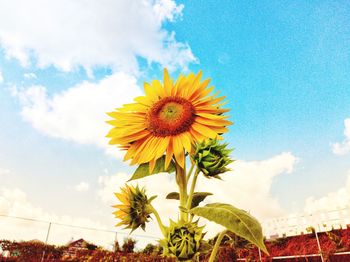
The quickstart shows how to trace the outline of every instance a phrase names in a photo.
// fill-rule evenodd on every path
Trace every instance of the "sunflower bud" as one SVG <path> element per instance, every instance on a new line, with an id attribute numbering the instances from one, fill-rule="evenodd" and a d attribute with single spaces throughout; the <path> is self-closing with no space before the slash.
<path id="1" fill-rule="evenodd" d="M 214 177 L 220 179 L 219 174 L 226 173 L 224 172 L 231 170 L 227 166 L 234 161 L 230 159 L 229 154 L 233 151 L 226 148 L 228 144 L 219 144 L 218 139 L 209 139 L 198 144 L 197 143 L 195 154 L 193 155 L 193 159 L 196 163 L 197 167 L 206 177 L 210 178 Z"/>
<path id="2" fill-rule="evenodd" d="M 174 256 L 181 260 L 188 260 L 192 258 L 198 251 L 204 234 L 202 233 L 203 227 L 198 226 L 197 222 L 192 223 L 188 223 L 181 221 L 176 223 L 170 219 L 170 225 L 167 229 L 166 235 L 166 239 L 161 240 L 160 243 L 163 248 L 163 255 L 168 256 Z"/>
<path id="3" fill-rule="evenodd" d="M 125 228 L 129 228 L 133 231 L 140 227 L 145 231 L 145 226 L 149 219 L 153 209 L 150 204 L 155 197 L 148 198 L 145 193 L 145 189 L 137 186 L 136 187 L 125 185 L 125 187 L 121 189 L 121 193 L 115 193 L 115 196 L 123 203 L 118 205 L 112 206 L 118 210 L 112 213 L 116 215 L 114 216 L 122 221 L 115 226 L 127 225 Z"/>

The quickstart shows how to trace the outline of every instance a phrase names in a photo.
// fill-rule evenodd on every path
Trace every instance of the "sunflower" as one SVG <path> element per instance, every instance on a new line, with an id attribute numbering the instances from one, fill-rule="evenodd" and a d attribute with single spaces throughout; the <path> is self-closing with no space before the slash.
<path id="1" fill-rule="evenodd" d="M 107 122 L 114 126 L 108 134 L 107 137 L 111 138 L 110 144 L 117 145 L 122 149 L 126 150 L 124 161 L 131 160 L 131 165 L 136 164 L 149 163 L 150 171 L 154 169 L 157 160 L 165 154 L 165 169 L 167 169 L 173 156 L 179 166 L 183 168 L 185 164 L 185 152 L 193 153 L 193 145 L 206 139 L 211 138 L 222 139 L 221 134 L 228 131 L 226 127 L 232 123 L 225 118 L 229 117 L 222 114 L 229 110 L 221 108 L 224 97 L 217 97 L 217 94 L 212 94 L 213 87 L 207 87 L 211 79 L 201 80 L 202 73 L 200 71 L 196 76 L 192 73 L 186 76 L 180 75 L 175 83 L 170 77 L 166 69 L 164 69 L 164 77 L 163 84 L 157 80 L 153 80 L 150 84 L 146 83 L 144 85 L 145 96 L 141 96 L 134 99 L 135 103 L 126 104 L 122 107 L 108 114 L 114 119 Z"/>
<path id="2" fill-rule="evenodd" d="M 141 227 L 144 231 L 145 225 L 149 220 L 152 210 L 150 206 L 151 201 L 156 197 L 151 197 L 150 199 L 146 196 L 145 189 L 142 188 L 125 185 L 125 187 L 121 189 L 121 193 L 115 193 L 115 195 L 122 203 L 117 205 L 112 206 L 117 209 L 113 214 L 119 219 L 121 220 L 116 226 L 124 225 L 129 228 L 133 231 L 139 227 Z"/>

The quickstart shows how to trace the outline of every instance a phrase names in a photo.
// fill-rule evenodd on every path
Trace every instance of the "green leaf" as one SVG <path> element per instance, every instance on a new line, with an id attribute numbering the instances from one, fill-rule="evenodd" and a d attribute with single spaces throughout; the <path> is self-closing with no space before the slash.
<path id="1" fill-rule="evenodd" d="M 163 172 L 171 173 L 175 171 L 175 166 L 173 162 L 174 161 L 171 161 L 167 170 L 166 171 L 164 167 L 165 165 L 165 156 L 163 156 L 156 161 L 155 167 L 152 173 L 149 172 L 149 163 L 145 163 L 138 166 L 138 167 L 132 176 L 131 179 L 128 180 L 128 182 L 134 180 L 146 177 L 152 175 L 157 174 Z"/>
<path id="2" fill-rule="evenodd" d="M 191 206 L 191 208 L 193 208 L 199 205 L 199 203 L 203 201 L 207 196 L 212 195 L 212 193 L 206 192 L 195 192 L 193 195 Z M 172 199 L 179 200 L 179 193 L 177 192 L 170 192 L 166 197 L 166 199 Z"/>
<path id="3" fill-rule="evenodd" d="M 172 199 L 179 200 L 179 193 L 177 192 L 173 192 L 169 193 L 166 197 L 166 199 Z"/>
<path id="4" fill-rule="evenodd" d="M 213 195 L 212 193 L 206 192 L 195 192 L 193 195 L 192 203 L 191 204 L 191 208 L 197 207 L 207 196 Z"/>
<path id="5" fill-rule="evenodd" d="M 203 207 L 195 207 L 189 211 L 190 213 L 207 219 L 223 226 L 237 235 L 249 241 L 254 244 L 262 250 L 267 254 L 269 254 L 264 244 L 263 238 L 262 229 L 260 224 L 255 218 L 245 211 L 228 204 L 216 203 L 211 203 L 213 204 L 208 204 Z"/>

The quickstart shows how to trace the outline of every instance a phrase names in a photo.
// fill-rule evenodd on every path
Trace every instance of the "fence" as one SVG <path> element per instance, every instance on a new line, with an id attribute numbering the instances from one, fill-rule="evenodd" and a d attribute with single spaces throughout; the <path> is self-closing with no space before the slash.
<path id="1" fill-rule="evenodd" d="M 0 214 L 0 239 L 17 240 L 39 240 L 48 244 L 63 245 L 72 240 L 76 240 L 82 238 L 87 241 L 98 245 L 113 251 L 115 241 L 122 243 L 123 239 L 130 234 L 120 231 L 111 230 L 104 228 L 99 228 L 48 221 L 28 218 L 3 215 Z M 337 209 L 325 212 L 316 212 L 312 214 L 305 214 L 276 218 L 266 221 L 262 223 L 264 234 L 268 239 L 287 236 L 299 235 L 308 231 L 307 229 L 311 227 L 316 231 L 315 237 L 317 240 L 320 254 L 313 254 L 321 257 L 322 262 L 324 258 L 320 255 L 322 251 L 318 241 L 318 232 L 328 231 L 332 229 L 345 228 L 350 224 L 350 206 L 345 208 Z M 139 247 L 145 246 L 148 243 L 156 243 L 158 236 L 132 234 L 132 238 L 136 239 Z M 279 259 L 277 256 L 273 259 Z M 299 257 L 297 256 L 289 256 L 292 257 Z"/>
<path id="2" fill-rule="evenodd" d="M 313 227 L 316 231 L 321 232 L 328 231 L 332 229 L 346 228 L 346 225 L 350 225 L 350 206 L 342 208 L 327 211 L 317 212 L 310 214 L 302 214 L 271 219 L 262 223 L 264 234 L 267 238 L 274 238 L 278 237 L 299 235 L 307 232 L 307 228 Z"/>

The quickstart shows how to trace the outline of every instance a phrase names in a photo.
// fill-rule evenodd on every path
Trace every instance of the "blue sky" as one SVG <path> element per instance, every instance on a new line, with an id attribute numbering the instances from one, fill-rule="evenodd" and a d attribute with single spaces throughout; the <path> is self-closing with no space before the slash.
<path id="1" fill-rule="evenodd" d="M 296 197 L 298 201 L 311 191 L 319 195 L 340 186 L 344 181 L 348 167 L 349 157 L 334 157 L 330 149 L 330 143 L 343 139 L 343 120 L 350 115 L 350 47 L 349 43 L 350 29 L 349 3 L 345 1 L 316 1 L 312 4 L 301 1 L 259 1 L 254 3 L 243 1 L 222 1 L 219 6 L 215 1 L 202 1 L 201 5 L 196 2 L 185 2 L 184 19 L 180 22 L 172 25 L 179 39 L 188 41 L 201 62 L 192 68 L 203 68 L 206 74 L 211 76 L 216 86 L 222 89 L 229 101 L 232 117 L 236 124 L 231 128 L 229 136 L 231 143 L 236 149 L 235 154 L 241 159 L 261 159 L 285 150 L 291 151 L 302 160 L 295 175 L 276 181 L 276 193 L 282 194 L 291 183 L 298 185 L 302 196 L 286 197 L 284 204 L 287 205 Z M 300 184 L 301 176 L 304 183 Z"/>
<path id="2" fill-rule="evenodd" d="M 331 209 L 349 203 L 350 196 L 338 193 L 350 188 L 350 123 L 348 129 L 344 126 L 345 120 L 350 118 L 350 5 L 348 1 L 219 1 L 164 1 L 148 1 L 146 6 L 139 2 L 131 7 L 127 0 L 89 6 L 85 12 L 80 6 L 66 6 L 58 1 L 53 5 L 63 12 L 55 12 L 53 8 L 34 1 L 15 10 L 15 4 L 1 2 L 0 21 L 0 123 L 0 173 L 3 203 L 23 205 L 30 209 L 41 208 L 40 212 L 26 212 L 12 208 L 0 210 L 4 213 L 15 215 L 34 216 L 53 213 L 58 216 L 84 217 L 108 227 L 114 222 L 110 215 L 111 193 L 121 185 L 127 176 L 118 173 L 130 173 L 133 169 L 114 156 L 113 150 L 102 144 L 105 117 L 97 112 L 129 102 L 133 96 L 140 94 L 143 82 L 162 77 L 162 67 L 170 68 L 175 78 L 181 70 L 185 72 L 202 70 L 205 77 L 210 77 L 217 90 L 227 97 L 231 120 L 235 122 L 225 138 L 234 149 L 233 157 L 239 162 L 225 183 L 234 183 L 246 190 L 240 195 L 236 192 L 226 191 L 233 203 L 245 206 L 262 219 L 298 212 Z M 268 206 L 266 212 L 245 197 L 253 194 Z M 3 191 L 17 189 L 26 195 L 25 199 L 7 196 Z M 153 181 L 146 181 L 146 186 L 157 188 Z M 75 13 L 76 17 L 65 19 L 66 14 Z M 91 113 L 91 123 L 84 118 Z M 203 187 L 213 186 L 203 183 Z"/>

